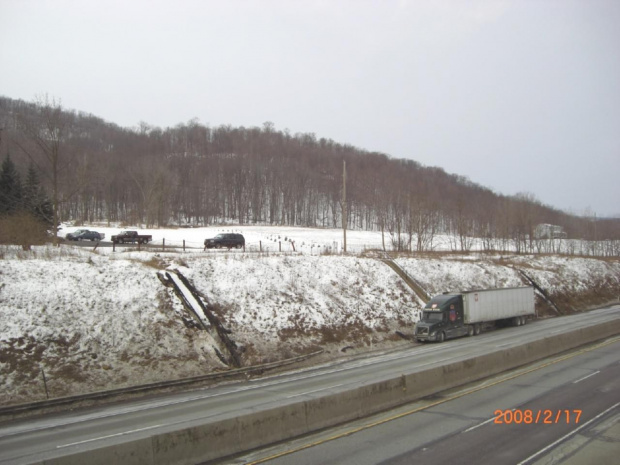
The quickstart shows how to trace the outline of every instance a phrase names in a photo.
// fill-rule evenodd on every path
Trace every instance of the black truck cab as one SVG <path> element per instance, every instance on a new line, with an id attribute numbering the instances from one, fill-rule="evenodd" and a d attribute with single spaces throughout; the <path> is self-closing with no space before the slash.
<path id="1" fill-rule="evenodd" d="M 414 337 L 418 341 L 436 341 L 441 342 L 446 339 L 462 336 L 468 334 L 468 327 L 464 323 L 464 318 L 463 299 L 461 294 L 443 294 L 434 297 L 427 303 L 423 310 L 422 317 L 415 327 Z"/>

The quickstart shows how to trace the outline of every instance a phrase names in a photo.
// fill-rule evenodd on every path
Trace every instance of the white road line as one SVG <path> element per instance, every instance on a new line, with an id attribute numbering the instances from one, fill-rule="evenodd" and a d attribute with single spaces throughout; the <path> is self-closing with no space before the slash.
<path id="1" fill-rule="evenodd" d="M 475 425 L 463 431 L 462 432 L 462 433 L 466 433 L 474 430 L 489 423 L 490 422 L 495 420 L 496 418 L 495 416 L 477 425 Z M 514 411 L 517 409 L 513 408 L 512 411 Z"/>
<path id="2" fill-rule="evenodd" d="M 287 396 L 288 399 L 305 395 L 330 389 L 344 385 L 344 383 L 340 384 L 339 384 L 328 387 L 323 388 L 314 390 L 312 391 L 308 391 L 301 393 L 289 396 Z"/>
<path id="3" fill-rule="evenodd" d="M 454 360 L 454 357 L 448 357 L 450 358 L 446 358 L 435 361 L 429 362 L 424 364 L 416 365 L 416 368 L 422 367 L 424 366 L 431 365 L 439 363 L 450 360 Z"/>
<path id="4" fill-rule="evenodd" d="M 573 384 L 575 384 L 579 382 L 589 378 L 601 372 L 599 371 L 601 370 L 594 372 L 586 376 L 575 381 L 573 381 Z"/>
<path id="5" fill-rule="evenodd" d="M 57 446 L 55 447 L 58 449 L 82 444 L 96 441 L 120 436 L 134 433 L 148 430 L 158 428 L 164 425 L 155 425 L 153 426 L 147 427 L 133 430 L 104 436 L 76 442 Z"/>
<path id="6" fill-rule="evenodd" d="M 466 433 L 474 430 L 496 419 L 493 417 L 485 421 L 484 422 L 469 428 L 463 431 L 462 432 L 462 433 Z"/>
<path id="7" fill-rule="evenodd" d="M 521 462 L 517 465 L 523 465 L 531 461 L 542 454 L 549 450 L 553 448 L 570 437 L 578 433 L 579 431 L 610 411 L 620 406 L 620 403 L 618 403 L 604 411 L 599 414 L 587 422 L 554 442 Z"/>

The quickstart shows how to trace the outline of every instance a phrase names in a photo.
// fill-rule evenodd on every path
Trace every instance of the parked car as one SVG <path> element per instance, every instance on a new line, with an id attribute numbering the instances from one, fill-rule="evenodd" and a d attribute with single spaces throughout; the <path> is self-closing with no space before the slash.
<path id="1" fill-rule="evenodd" d="M 214 248 L 221 248 L 225 247 L 229 249 L 233 248 L 241 248 L 245 247 L 245 239 L 243 235 L 234 233 L 223 233 L 217 235 L 213 238 L 205 239 L 204 243 L 205 249 Z"/>
<path id="2" fill-rule="evenodd" d="M 88 240 L 93 241 L 99 241 L 104 239 L 105 234 L 85 229 L 80 229 L 66 235 L 66 239 L 76 241 Z"/>
<path id="3" fill-rule="evenodd" d="M 77 236 L 78 236 L 83 233 L 89 231 L 85 229 L 78 229 L 71 233 L 69 233 L 65 236 L 67 240 L 77 240 Z"/>

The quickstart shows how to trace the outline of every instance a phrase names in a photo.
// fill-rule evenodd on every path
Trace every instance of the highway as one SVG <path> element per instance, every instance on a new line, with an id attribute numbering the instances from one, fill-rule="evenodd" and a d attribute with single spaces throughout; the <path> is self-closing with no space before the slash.
<path id="1" fill-rule="evenodd" d="M 44 416 L 0 425 L 0 464 L 33 463 L 82 451 L 88 451 L 115 444 L 121 444 L 212 422 L 235 418 L 241 415 L 343 392 L 378 381 L 412 373 L 519 345 L 586 326 L 620 320 L 620 305 L 592 312 L 532 322 L 523 327 L 507 328 L 482 334 L 476 337 L 453 340 L 440 344 L 417 345 L 404 343 L 404 350 L 374 354 L 370 356 L 346 359 L 280 375 L 226 384 L 210 388 L 143 399 L 85 410 Z M 412 443 L 412 437 L 425 438 L 442 437 L 475 421 L 488 421 L 488 409 L 501 409 L 514 408 L 498 394 L 497 398 L 484 398 L 479 401 L 478 408 L 461 414 L 460 408 L 452 410 L 452 427 L 427 424 L 413 434 L 403 431 L 402 440 L 408 444 Z M 598 374 L 583 382 L 586 387 L 605 378 Z M 575 406 L 562 403 L 562 409 L 585 408 L 585 402 Z M 502 425 L 495 429 L 501 432 L 509 432 L 515 425 Z M 583 370 L 599 370 L 595 357 L 590 363 L 597 365 Z M 542 408 L 551 409 L 551 398 L 546 405 L 540 404 Z M 437 405 L 438 413 L 444 407 L 449 412 L 449 407 Z M 423 413 L 437 417 L 443 416 L 436 413 Z M 583 422 L 591 417 L 583 413 Z"/>
<path id="2" fill-rule="evenodd" d="M 527 367 L 497 376 L 482 383 L 474 383 L 368 418 L 297 440 L 242 456 L 226 463 L 240 464 L 301 465 L 337 464 L 350 465 L 381 464 L 390 465 L 466 463 L 489 464 L 580 463 L 614 463 L 620 451 L 620 427 L 611 435 L 608 428 L 620 422 L 620 336 L 609 341 Z M 600 443 L 593 447 L 591 443 L 598 439 Z"/>

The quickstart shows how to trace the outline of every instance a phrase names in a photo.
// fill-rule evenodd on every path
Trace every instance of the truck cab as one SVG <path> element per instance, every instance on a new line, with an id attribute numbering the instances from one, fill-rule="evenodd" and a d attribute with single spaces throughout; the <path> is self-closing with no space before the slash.
<path id="1" fill-rule="evenodd" d="M 436 341 L 441 342 L 446 339 L 463 336 L 468 334 L 468 327 L 464 322 L 464 318 L 463 299 L 461 294 L 443 294 L 434 297 L 427 303 L 423 310 L 422 317 L 415 327 L 414 336 L 417 341 Z"/>

